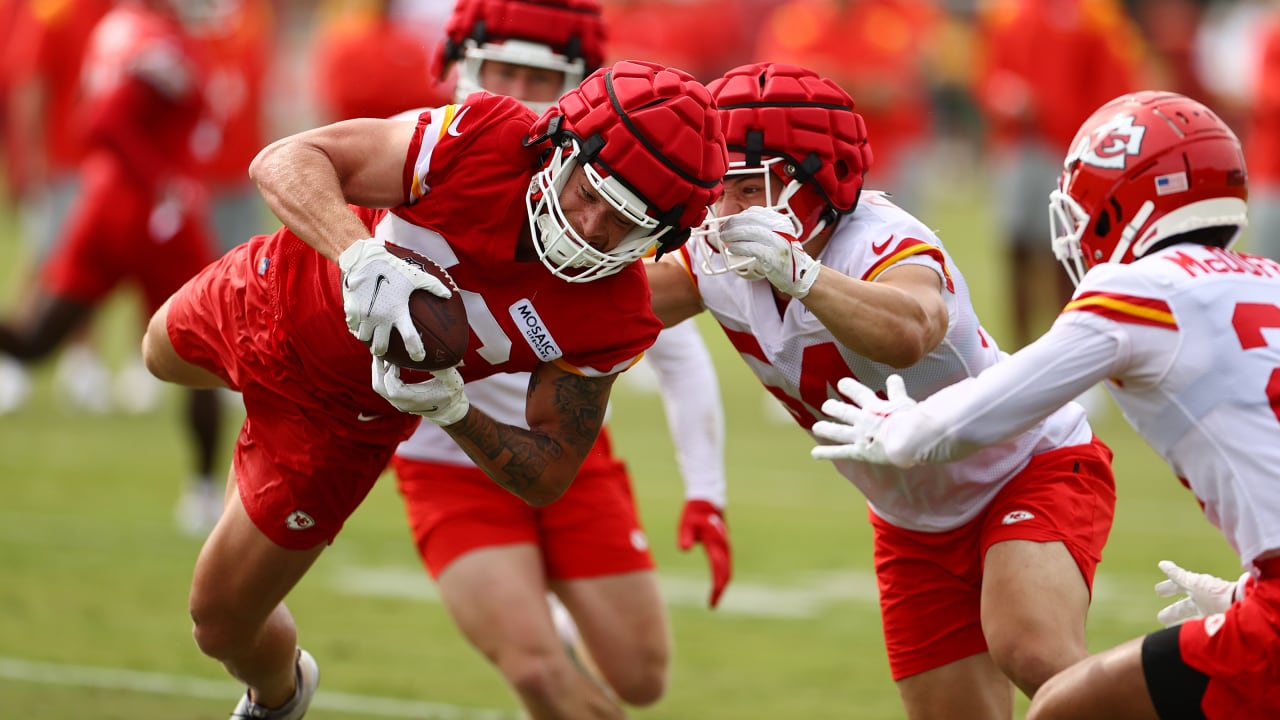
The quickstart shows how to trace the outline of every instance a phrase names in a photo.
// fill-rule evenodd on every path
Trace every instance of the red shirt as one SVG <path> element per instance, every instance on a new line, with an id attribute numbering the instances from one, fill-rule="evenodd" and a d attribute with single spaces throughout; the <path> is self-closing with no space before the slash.
<path id="1" fill-rule="evenodd" d="M 839 5 L 814 0 L 793 0 L 776 8 L 762 24 L 755 51 L 757 59 L 790 63 L 811 69 L 835 81 L 853 97 L 856 111 L 863 116 L 877 164 L 892 165 L 903 147 L 919 141 L 929 132 L 929 102 L 925 68 L 928 47 L 942 17 L 933 3 L 925 0 L 867 0 Z"/>
<path id="2" fill-rule="evenodd" d="M 996 0 L 981 18 L 977 46 L 986 52 L 978 73 L 975 96 L 988 121 L 995 142 L 1009 142 L 1025 136 L 1045 142 L 1065 153 L 1080 124 L 1105 102 L 1139 88 L 1141 39 L 1119 3 L 1112 0 Z"/>
<path id="3" fill-rule="evenodd" d="M 275 49 L 271 43 L 274 19 L 270 3 L 256 1 L 238 3 L 237 12 L 223 31 L 202 38 L 209 62 L 209 75 L 206 92 L 207 118 L 213 131 L 208 138 L 196 141 L 206 179 L 213 183 L 235 184 L 248 183 L 248 164 L 266 143 L 264 124 L 263 99 L 264 85 Z"/>
<path id="4" fill-rule="evenodd" d="M 319 33 L 313 52 L 315 89 L 322 111 L 329 121 L 361 117 L 383 118 L 408 110 L 445 104 L 452 100 L 452 95 L 436 84 L 430 73 L 433 44 L 420 36 L 406 32 L 386 17 L 356 17 L 340 15 Z"/>
<path id="5" fill-rule="evenodd" d="M 614 275 L 585 283 L 569 283 L 551 274 L 538 259 L 516 260 L 517 239 L 529 233 L 524 197 L 544 147 L 524 148 L 522 143 L 536 115 L 513 98 L 478 93 L 469 97 L 469 111 L 454 134 L 446 132 L 446 107 L 422 113 L 404 167 L 406 204 L 388 211 L 353 207 L 375 236 L 415 250 L 447 268 L 465 298 L 472 337 L 460 371 L 467 382 L 500 372 L 530 372 L 543 362 L 553 362 L 571 372 L 590 375 L 614 374 L 630 366 L 652 344 L 662 326 L 652 313 L 646 276 L 639 262 Z M 369 392 L 369 351 L 350 334 L 344 322 L 338 267 L 283 228 L 271 238 L 270 265 L 285 274 L 279 296 L 290 298 L 289 315 L 283 321 L 303 364 L 316 368 L 315 382 L 359 396 Z"/>
<path id="6" fill-rule="evenodd" d="M 122 190 L 130 186 L 152 195 L 158 185 L 175 176 L 195 177 L 198 169 L 191 152 L 191 136 L 204 110 L 203 97 L 204 68 L 197 48 L 176 20 L 138 5 L 122 5 L 111 11 L 96 28 L 85 56 L 85 109 L 78 117 L 84 122 L 88 149 L 85 172 L 109 173 Z"/>
<path id="7" fill-rule="evenodd" d="M 1276 14 L 1261 40 L 1260 63 L 1255 81 L 1255 93 L 1244 140 L 1247 166 L 1250 181 L 1273 185 L 1280 184 L 1280 14 Z"/>

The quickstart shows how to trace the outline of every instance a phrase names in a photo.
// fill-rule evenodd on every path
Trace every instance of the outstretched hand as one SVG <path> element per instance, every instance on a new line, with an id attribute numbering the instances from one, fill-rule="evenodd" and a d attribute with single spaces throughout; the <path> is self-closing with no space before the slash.
<path id="1" fill-rule="evenodd" d="M 836 444 L 818 445 L 811 450 L 811 457 L 821 460 L 854 460 L 871 463 L 907 466 L 913 463 L 904 458 L 891 458 L 883 444 L 879 440 L 878 434 L 883 424 L 891 414 L 913 408 L 917 403 L 908 396 L 901 376 L 894 374 L 886 379 L 886 399 L 881 399 L 875 391 L 853 378 L 842 378 L 836 387 L 850 402 L 833 399 L 826 400 L 822 407 L 823 413 L 835 420 L 818 421 L 811 430 L 818 437 Z"/>
<path id="2" fill-rule="evenodd" d="M 1235 601 L 1240 582 L 1226 580 L 1212 575 L 1187 571 L 1169 560 L 1159 561 L 1158 566 L 1168 579 L 1160 582 L 1155 587 L 1156 594 L 1162 597 L 1172 597 L 1182 594 L 1187 595 L 1157 612 L 1157 620 L 1167 627 L 1179 624 L 1187 620 L 1223 612 Z"/>
<path id="3" fill-rule="evenodd" d="M 688 500 L 685 505 L 681 517 L 678 532 L 678 546 L 683 551 L 689 551 L 695 543 L 703 545 L 710 565 L 712 582 L 709 606 L 714 610 L 730 580 L 732 569 L 730 544 L 722 510 L 711 502 L 704 500 Z"/>

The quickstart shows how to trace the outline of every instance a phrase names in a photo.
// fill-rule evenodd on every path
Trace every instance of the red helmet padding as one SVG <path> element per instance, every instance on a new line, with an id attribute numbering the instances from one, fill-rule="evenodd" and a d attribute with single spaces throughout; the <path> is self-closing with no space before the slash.
<path id="1" fill-rule="evenodd" d="M 812 154 L 820 163 L 811 176 L 821 195 L 838 211 L 846 212 L 852 209 L 873 160 L 864 119 L 855 111 L 853 99 L 834 82 L 802 67 L 778 63 L 756 63 L 737 67 L 707 86 L 720 110 L 728 147 L 737 159 L 748 151 L 748 132 L 762 132 L 763 156 L 783 156 L 800 164 Z"/>
<path id="2" fill-rule="evenodd" d="M 604 49 L 607 36 L 600 0 L 458 0 L 445 29 L 446 41 L 440 44 L 436 59 L 435 73 L 442 79 L 448 66 L 461 58 L 462 45 L 466 39 L 473 38 L 480 42 L 499 42 L 512 39 L 547 45 L 555 52 L 573 58 L 582 57 L 588 73 L 599 68 L 604 59 Z"/>
<path id="3" fill-rule="evenodd" d="M 1174 209 L 1206 199 L 1232 197 L 1247 201 L 1247 174 L 1240 142 L 1229 126 L 1203 104 L 1175 92 L 1145 91 L 1116 98 L 1103 106 L 1084 122 L 1071 145 L 1061 187 L 1089 214 L 1088 225 L 1080 240 L 1083 257 L 1091 267 L 1099 250 L 1102 258 L 1110 258 L 1125 228 L 1146 201 L 1154 203 L 1153 211 L 1134 236 L 1142 239 L 1145 230 Z M 1107 168 L 1080 159 L 1083 152 L 1092 147 L 1096 154 L 1107 154 L 1107 148 L 1125 147 L 1131 136 L 1115 126 L 1117 119 L 1132 115 L 1134 125 L 1144 128 L 1136 156 L 1121 153 L 1120 167 Z M 1186 191 L 1158 194 L 1156 178 L 1186 172 Z M 1119 263 L 1134 260 L 1132 245 Z"/>
<path id="4" fill-rule="evenodd" d="M 707 207 L 719 197 L 727 164 L 727 153 L 715 104 L 706 88 L 687 72 L 653 63 L 623 60 L 610 68 L 598 70 L 566 94 L 535 123 L 530 137 L 546 134 L 552 119 L 563 115 L 559 131 L 567 131 L 584 141 L 597 135 L 604 143 L 594 161 L 603 174 L 613 175 L 648 202 L 651 216 L 661 218 L 679 208 L 679 217 L 668 218 L 679 230 L 695 227 L 704 220 Z"/>

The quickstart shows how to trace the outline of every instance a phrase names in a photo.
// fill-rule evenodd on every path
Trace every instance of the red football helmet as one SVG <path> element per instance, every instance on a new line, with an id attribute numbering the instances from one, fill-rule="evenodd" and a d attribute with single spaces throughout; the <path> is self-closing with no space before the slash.
<path id="1" fill-rule="evenodd" d="M 1210 226 L 1237 228 L 1226 244 L 1229 248 L 1246 225 L 1247 175 L 1240 142 L 1230 128 L 1202 103 L 1172 92 L 1146 91 L 1113 99 L 1094 113 L 1081 127 L 1071 145 L 1057 189 L 1050 194 L 1050 220 L 1053 251 L 1077 286 L 1089 268 L 1103 262 L 1129 263 L 1141 257 L 1166 238 Z"/>
<path id="2" fill-rule="evenodd" d="M 704 221 L 708 206 L 719 197 L 728 160 L 719 118 L 707 89 L 686 72 L 649 62 L 621 61 L 610 68 L 598 70 L 541 116 L 531 130 L 528 145 L 548 141 L 554 144 L 544 168 L 533 178 L 526 202 L 539 256 L 552 272 L 571 282 L 583 282 L 610 275 L 657 247 L 659 254 L 678 247 L 688 238 L 689 230 Z M 590 246 L 567 221 L 558 198 L 575 164 L 580 165 L 596 191 L 637 225 L 618 247 L 604 253 Z"/>
<path id="3" fill-rule="evenodd" d="M 480 83 L 480 67 L 487 60 L 560 71 L 565 75 L 562 93 L 577 87 L 586 75 L 598 69 L 603 61 L 606 32 L 600 0 L 458 0 L 446 28 L 446 38 L 439 49 L 436 61 L 437 78 L 443 80 L 450 65 L 458 63 L 459 70 L 454 99 L 459 102 L 469 94 L 484 89 Z M 537 112 L 545 110 L 551 103 L 527 103 Z"/>
<path id="4" fill-rule="evenodd" d="M 756 63 L 735 68 L 707 86 L 719 108 L 731 161 L 729 176 L 762 175 L 768 198 L 775 198 L 769 206 L 791 219 L 797 239 L 804 242 L 816 236 L 839 215 L 853 211 L 873 159 L 863 118 L 855 111 L 853 99 L 833 81 L 805 68 L 779 63 Z M 695 237 L 717 249 L 719 219 L 713 218 L 695 232 Z"/>

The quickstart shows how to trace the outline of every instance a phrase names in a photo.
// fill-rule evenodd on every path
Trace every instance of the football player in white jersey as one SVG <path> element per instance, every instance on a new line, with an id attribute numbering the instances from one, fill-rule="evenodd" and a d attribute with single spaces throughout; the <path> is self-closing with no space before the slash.
<path id="1" fill-rule="evenodd" d="M 823 418 L 819 411 L 841 378 L 853 375 L 879 389 L 895 371 L 919 394 L 934 392 L 998 363 L 1003 356 L 976 316 L 963 278 L 933 231 L 879 193 L 862 188 L 872 158 L 864 123 L 848 94 L 828 79 L 796 66 L 764 63 L 737 68 L 711 84 L 730 151 L 730 168 L 715 215 L 685 248 L 649 268 L 656 312 L 668 324 L 709 309 L 756 375 L 806 429 Z M 1115 497 L 1109 450 L 1095 439 L 1081 407 L 1069 403 L 1004 442 L 962 462 L 904 470 L 842 459 L 835 467 L 867 497 L 875 535 L 875 561 L 889 664 L 909 718 L 1010 719 L 1015 684 L 1030 696 L 1053 674 L 1086 656 L 1085 621 L 1093 573 L 1112 521 Z"/>
<path id="2" fill-rule="evenodd" d="M 1084 389 L 1103 380 L 1131 424 L 1166 461 L 1239 554 L 1246 573 L 1235 582 L 1186 571 L 1167 561 L 1159 566 L 1170 577 L 1156 588 L 1163 595 L 1188 595 L 1158 615 L 1169 627 L 1086 659 L 1053 678 L 1034 699 L 1028 718 L 1280 718 L 1280 488 L 1276 481 L 1280 460 L 1280 262 L 1229 251 L 1246 222 L 1246 170 L 1239 142 L 1228 126 L 1203 104 L 1174 93 L 1148 91 L 1117 98 L 1094 113 L 1079 129 L 1050 202 L 1053 248 L 1078 288 L 1046 335 L 995 368 L 915 402 L 894 382 L 885 401 L 854 379 L 841 380 L 840 390 L 856 404 L 830 400 L 823 410 L 838 421 L 815 425 L 815 434 L 837 444 L 815 447 L 814 457 L 915 467 L 962 458 L 1034 425 Z"/>
<path id="3" fill-rule="evenodd" d="M 532 718 L 621 717 L 618 701 L 634 706 L 649 706 L 664 695 L 670 661 L 670 632 L 651 553 L 639 516 L 625 464 L 613 453 L 606 428 L 567 493 L 550 506 L 536 509 L 492 482 L 443 429 L 425 422 L 397 450 L 393 462 L 417 549 L 449 612 L 466 638 L 496 666 Z M 456 103 L 478 90 L 513 96 L 540 112 L 602 63 L 606 30 L 599 0 L 461 0 L 449 21 L 440 54 L 441 69 L 457 66 Z M 724 518 L 723 411 L 711 356 L 692 322 L 663 331 L 646 354 L 657 374 L 687 496 L 677 539 L 686 551 L 699 542 L 707 551 L 712 577 L 710 604 L 714 608 L 730 578 L 730 547 Z M 510 424 L 524 425 L 528 373 L 498 374 L 466 384 L 469 402 Z M 581 637 L 575 656 L 603 681 L 603 688 L 576 667 L 561 641 Z"/>

